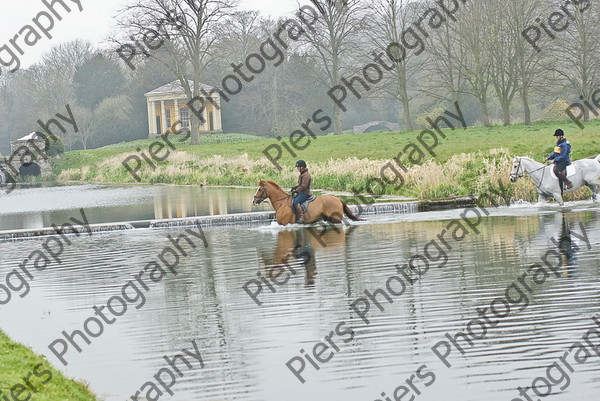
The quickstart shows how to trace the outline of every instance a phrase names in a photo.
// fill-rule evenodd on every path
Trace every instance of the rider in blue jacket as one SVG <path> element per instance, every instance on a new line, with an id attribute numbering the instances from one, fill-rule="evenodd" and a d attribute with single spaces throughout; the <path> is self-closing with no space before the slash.
<path id="1" fill-rule="evenodd" d="M 559 179 L 561 187 L 561 192 L 563 187 L 562 183 L 565 182 L 567 190 L 568 189 L 572 188 L 572 184 L 566 175 L 566 167 L 571 163 L 570 158 L 571 146 L 567 139 L 564 136 L 564 131 L 561 129 L 557 129 L 554 134 L 557 139 L 556 145 L 553 154 L 546 159 L 554 162 L 554 172 Z"/>

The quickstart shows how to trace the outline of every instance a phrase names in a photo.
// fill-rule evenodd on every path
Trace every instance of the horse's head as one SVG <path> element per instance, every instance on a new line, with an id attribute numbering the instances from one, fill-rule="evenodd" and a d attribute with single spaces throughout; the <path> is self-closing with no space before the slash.
<path id="1" fill-rule="evenodd" d="M 513 158 L 512 169 L 510 175 L 510 181 L 514 183 L 519 178 L 523 177 L 522 159 L 519 157 L 515 157 Z"/>
<path id="2" fill-rule="evenodd" d="M 267 182 L 264 180 L 260 180 L 259 182 L 257 191 L 254 196 L 252 204 L 254 205 L 258 205 L 262 202 L 267 198 L 268 198 L 267 186 Z"/>

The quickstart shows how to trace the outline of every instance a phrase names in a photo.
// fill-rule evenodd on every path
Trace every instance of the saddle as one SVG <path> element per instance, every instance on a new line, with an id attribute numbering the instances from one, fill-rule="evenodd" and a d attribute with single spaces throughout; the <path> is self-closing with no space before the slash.
<path id="1" fill-rule="evenodd" d="M 306 213 L 308 208 L 309 203 L 315 200 L 317 198 L 313 195 L 311 195 L 305 202 L 301 203 L 301 206 L 303 213 Z"/>

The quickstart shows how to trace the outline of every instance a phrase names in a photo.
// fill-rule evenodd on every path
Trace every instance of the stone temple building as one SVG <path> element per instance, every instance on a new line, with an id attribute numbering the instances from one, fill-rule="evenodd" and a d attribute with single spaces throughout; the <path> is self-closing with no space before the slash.
<path id="1" fill-rule="evenodd" d="M 181 121 L 181 125 L 176 126 L 176 129 L 181 129 L 181 127 L 190 128 L 190 119 L 192 111 L 188 106 L 189 99 L 184 90 L 179 80 L 177 80 L 152 90 L 144 95 L 147 99 L 149 131 L 149 138 L 153 138 L 166 133 L 176 122 Z M 203 99 L 204 109 L 202 109 L 199 102 L 192 103 L 192 106 L 198 108 L 198 113 L 202 112 L 202 118 L 204 122 L 199 128 L 199 132 L 222 132 L 221 113 L 221 105 L 219 91 L 217 88 L 207 85 L 201 84 L 200 92 Z M 190 80 L 190 86 L 193 88 L 194 83 Z"/>
<path id="2" fill-rule="evenodd" d="M 52 168 L 46 153 L 46 139 L 39 133 L 33 132 L 25 136 L 16 140 L 11 143 L 11 156 L 0 157 L 0 183 L 5 183 L 16 182 L 28 176 L 47 176 L 51 174 Z"/>

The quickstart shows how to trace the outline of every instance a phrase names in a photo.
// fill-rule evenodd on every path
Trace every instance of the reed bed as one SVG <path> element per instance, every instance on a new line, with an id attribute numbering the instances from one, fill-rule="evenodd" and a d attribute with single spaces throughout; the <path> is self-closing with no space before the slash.
<path id="1" fill-rule="evenodd" d="M 533 182 L 527 178 L 519 180 L 514 184 L 509 182 L 509 175 L 512 165 L 512 157 L 507 149 L 497 148 L 483 152 L 455 154 L 445 161 L 441 162 L 431 159 L 419 165 L 414 165 L 403 169 L 392 160 L 377 160 L 355 157 L 331 159 L 309 165 L 313 180 L 313 188 L 364 193 L 404 195 L 421 199 L 430 199 L 462 195 L 475 195 L 490 194 L 490 201 L 502 204 L 509 200 L 537 201 L 537 194 Z M 157 164 L 155 169 L 145 162 L 138 173 L 144 183 L 164 183 L 194 185 L 228 185 L 255 186 L 260 179 L 271 179 L 277 181 L 285 188 L 296 184 L 297 176 L 295 169 L 278 170 L 266 159 L 253 159 L 246 154 L 230 157 L 219 155 L 205 157 L 182 151 L 172 153 L 166 161 Z M 58 181 L 91 181 L 105 183 L 123 182 L 136 182 L 120 163 L 127 157 L 136 153 L 123 153 L 106 159 L 99 163 L 60 171 Z M 590 191 L 586 188 L 566 196 L 567 200 L 589 199 Z M 386 170 L 387 183 L 382 184 L 380 173 L 383 166 L 389 166 Z M 400 175 L 395 177 L 391 165 Z"/>

